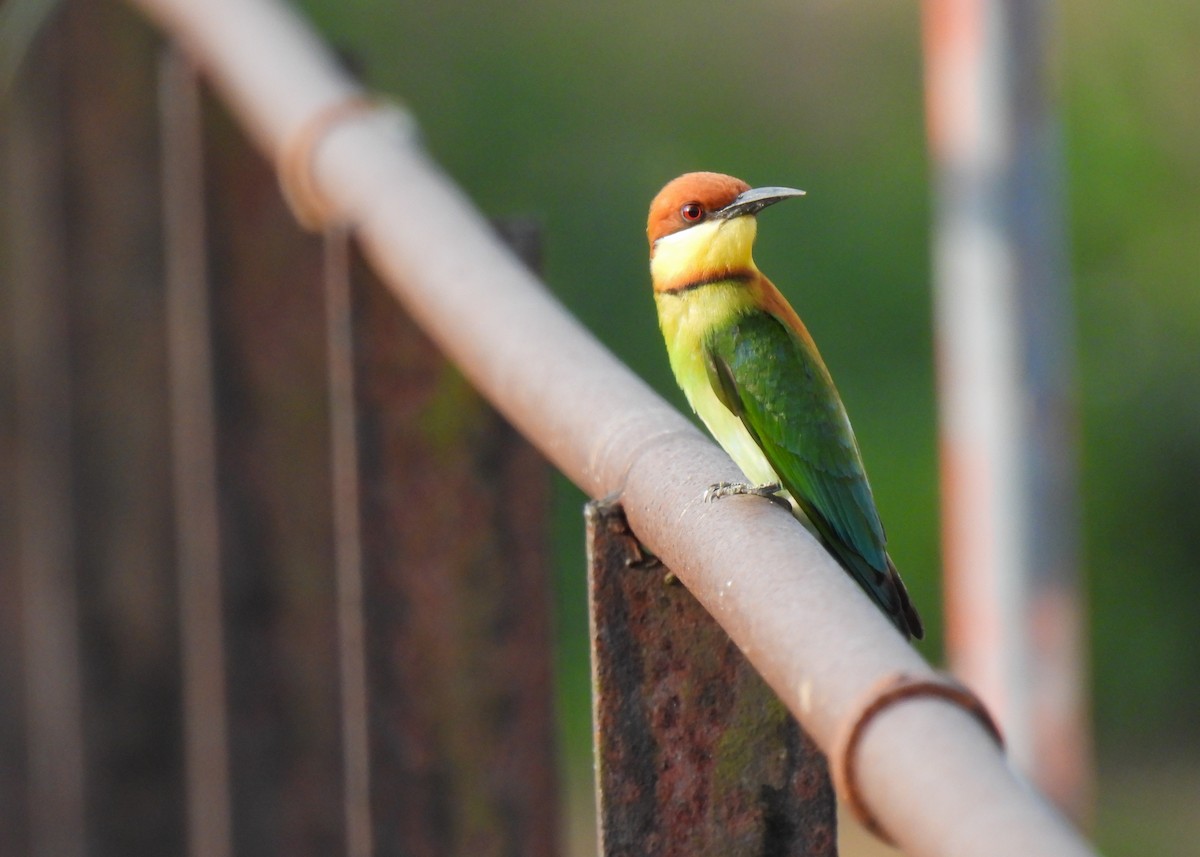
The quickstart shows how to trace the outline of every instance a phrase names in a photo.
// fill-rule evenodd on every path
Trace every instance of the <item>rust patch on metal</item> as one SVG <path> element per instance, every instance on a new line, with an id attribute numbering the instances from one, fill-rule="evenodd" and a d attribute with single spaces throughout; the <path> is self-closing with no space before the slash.
<path id="1" fill-rule="evenodd" d="M 754 855 L 760 857 L 829 857 L 836 854 L 836 808 L 824 757 L 717 624 L 683 586 L 667 584 L 668 570 L 644 553 L 630 532 L 619 505 L 592 503 L 587 509 L 599 819 L 602 857 L 622 855 Z"/>

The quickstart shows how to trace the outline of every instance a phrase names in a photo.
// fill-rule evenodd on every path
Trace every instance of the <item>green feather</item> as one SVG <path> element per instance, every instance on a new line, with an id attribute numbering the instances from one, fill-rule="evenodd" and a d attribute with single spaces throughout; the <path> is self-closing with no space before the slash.
<path id="1" fill-rule="evenodd" d="M 887 553 L 885 532 L 878 515 L 852 428 L 831 378 L 814 346 L 768 312 L 755 309 L 709 331 L 704 341 L 709 382 L 721 402 L 740 419 L 763 452 L 785 488 L 835 556 L 901 630 L 919 637 L 922 629 Z"/>

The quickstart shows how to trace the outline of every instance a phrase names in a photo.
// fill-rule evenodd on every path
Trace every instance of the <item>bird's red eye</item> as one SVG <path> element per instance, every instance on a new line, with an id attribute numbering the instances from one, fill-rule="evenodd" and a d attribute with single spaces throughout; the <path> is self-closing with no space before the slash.
<path id="1" fill-rule="evenodd" d="M 703 206 L 696 202 L 691 202 L 683 205 L 679 211 L 684 220 L 690 222 L 698 222 L 703 219 L 705 213 Z"/>

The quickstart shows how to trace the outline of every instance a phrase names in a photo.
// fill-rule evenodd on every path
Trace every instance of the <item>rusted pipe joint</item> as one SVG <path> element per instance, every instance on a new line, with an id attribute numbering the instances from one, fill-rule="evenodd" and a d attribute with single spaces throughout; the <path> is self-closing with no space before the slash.
<path id="1" fill-rule="evenodd" d="M 333 130 L 343 123 L 373 116 L 380 116 L 392 123 L 404 138 L 415 139 L 415 120 L 409 111 L 397 104 L 360 94 L 354 94 L 319 109 L 300 126 L 281 146 L 277 158 L 277 169 L 283 195 L 298 222 L 309 231 L 321 232 L 334 225 L 337 212 L 318 188 L 314 173 L 314 155 L 317 147 Z"/>
<path id="2" fill-rule="evenodd" d="M 887 676 L 876 682 L 852 709 L 835 741 L 831 758 L 832 774 L 839 794 L 860 823 L 885 842 L 895 844 L 867 805 L 862 795 L 856 771 L 855 758 L 858 746 L 870 723 L 881 713 L 890 707 L 901 702 L 925 698 L 940 699 L 958 706 L 973 716 L 991 735 L 999 746 L 1003 749 L 1003 738 L 996 723 L 980 699 L 971 691 L 949 676 L 943 675 L 933 679 L 896 673 Z"/>

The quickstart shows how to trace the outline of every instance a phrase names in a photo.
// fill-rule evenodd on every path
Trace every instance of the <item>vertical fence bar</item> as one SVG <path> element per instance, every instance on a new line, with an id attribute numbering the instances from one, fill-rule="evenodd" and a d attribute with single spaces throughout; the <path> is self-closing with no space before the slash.
<path id="1" fill-rule="evenodd" d="M 0 694 L 0 805 L 8 809 L 0 814 L 0 857 L 23 857 L 30 854 L 27 771 L 29 758 L 23 706 L 25 702 L 23 650 L 22 567 L 18 559 L 18 510 L 16 500 L 18 438 L 15 412 L 16 364 L 14 309 L 14 287 L 0 288 L 0 569 L 5 570 L 0 575 L 0 687 L 7 691 Z M 18 229 L 16 219 L 20 217 L 9 205 L 0 205 L 0 262 L 6 275 L 14 273 L 10 250 Z M 0 184 L 0 198 L 12 200 L 9 182 L 12 129 L 9 113 L 0 111 Z"/>
<path id="2" fill-rule="evenodd" d="M 162 41 L 122 4 L 70 0 L 61 6 L 68 88 L 60 105 L 69 127 L 64 164 L 66 251 L 70 287 L 75 481 L 73 487 L 79 593 L 79 627 L 83 673 L 88 852 L 95 857 L 142 853 L 183 853 L 185 830 L 177 591 L 171 523 L 172 495 L 162 256 L 162 202 L 158 158 L 162 134 L 156 107 L 156 67 Z"/>
<path id="3" fill-rule="evenodd" d="M 85 757 L 82 711 L 82 678 L 72 490 L 73 474 L 71 339 L 69 322 L 63 175 L 63 131 L 58 107 L 64 95 L 61 42 L 55 33 L 48 50 L 39 52 L 24 81 L 12 92 L 7 127 L 6 178 L 13 210 L 21 215 L 9 219 L 15 410 L 15 489 L 17 556 L 20 578 L 25 730 L 27 749 L 28 853 L 34 857 L 82 857 L 85 853 Z"/>
<path id="4" fill-rule="evenodd" d="M 218 510 L 212 349 L 211 345 L 199 87 L 195 74 L 178 50 L 168 49 L 160 63 L 159 107 L 162 124 L 162 171 L 170 398 L 182 668 L 188 852 L 192 857 L 228 857 L 231 853 L 228 727 L 221 572 L 221 542 Z"/>
<path id="5" fill-rule="evenodd" d="M 506 854 L 547 857 L 557 852 L 558 818 L 551 689 L 550 579 L 547 552 L 549 471 L 539 455 L 471 389 L 397 304 L 382 283 L 359 262 L 353 277 L 354 369 L 359 447 L 368 682 L 370 690 L 371 818 L 377 853 L 432 857 L 499 857 Z"/>
<path id="6" fill-rule="evenodd" d="M 72 854 L 180 853 L 183 833 L 180 737 L 176 716 L 179 689 L 170 521 L 170 497 L 159 242 L 161 236 L 153 62 L 157 46 L 144 23 L 119 4 L 61 3 L 37 40 L 17 89 L 28 94 L 35 126 L 55 132 L 34 142 L 34 158 L 8 187 L 38 187 L 41 201 L 10 200 L 19 243 L 12 257 L 15 289 L 26 288 L 54 316 L 55 335 L 19 320 L 13 337 L 28 344 L 27 359 L 56 373 L 39 379 L 30 394 L 55 405 L 43 411 L 27 448 L 19 452 L 16 473 L 35 474 L 51 459 L 33 489 L 47 497 L 58 494 L 56 520 L 18 498 L 27 536 L 62 551 L 58 593 L 42 590 L 57 618 L 22 615 L 32 623 L 25 652 L 28 682 L 61 684 L 61 671 L 49 665 L 70 653 L 70 699 L 26 694 L 30 763 L 43 754 L 58 767 L 60 782 L 28 794 L 34 826 L 27 851 Z M 36 270 L 55 269 L 54 282 L 40 282 L 16 263 L 27 252 Z"/>
<path id="7" fill-rule="evenodd" d="M 219 108 L 204 100 L 205 166 L 216 411 L 230 757 L 232 843 L 236 855 L 312 857 L 343 853 L 346 843 L 338 666 L 339 656 L 336 557 L 331 489 L 327 329 L 320 239 L 296 230 L 271 170 Z"/>
<path id="8" fill-rule="evenodd" d="M 1053 107 L 1053 4 L 1031 0 L 926 0 L 924 7 L 928 125 L 935 170 L 935 309 L 938 344 L 948 648 L 953 669 L 978 691 L 998 715 L 1015 762 L 1066 809 L 1085 815 L 1090 777 L 1081 609 L 1077 587 L 1077 530 L 1070 319 L 1058 129 Z"/>
<path id="9" fill-rule="evenodd" d="M 0 815 L 0 857 L 25 857 L 33 852 L 29 844 L 28 781 L 27 772 L 29 759 L 24 711 L 24 687 L 22 591 L 22 568 L 18 560 L 16 499 L 17 435 L 15 420 L 15 354 L 12 325 L 13 289 L 0 289 L 0 383 L 0 568 L 6 571 L 0 575 L 0 687 L 7 689 L 0 696 L 0 805 L 8 809 Z M 0 208 L 0 254 L 7 259 L 7 242 L 16 226 L 8 223 L 7 212 Z M 0 187 L 6 187 L 8 147 L 0 143 Z M 0 138 L 7 140 L 10 127 L 0 115 Z"/>
<path id="10" fill-rule="evenodd" d="M 597 790 L 601 857 L 626 857 L 719 854 L 731 857 L 835 857 L 837 849 L 836 804 L 824 757 L 720 627 L 683 586 L 667 584 L 663 565 L 645 559 L 619 507 L 593 502 L 586 507 Z"/>
<path id="11" fill-rule="evenodd" d="M 370 753 L 363 582 L 359 461 L 354 390 L 353 325 L 350 284 L 351 252 L 348 233 L 336 228 L 325 232 L 324 267 L 328 353 L 331 463 L 337 595 L 343 774 L 347 857 L 367 857 L 373 853 L 370 799 Z"/>

